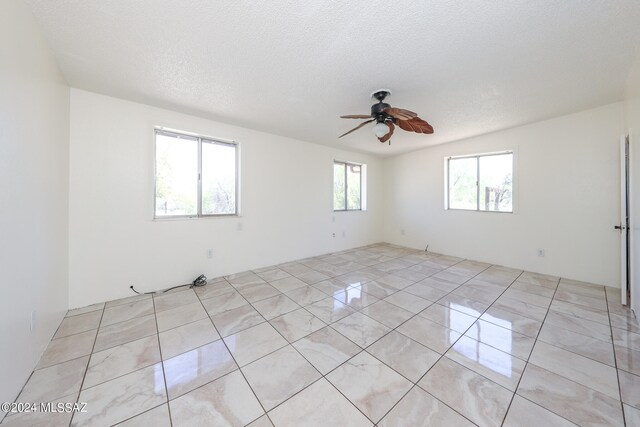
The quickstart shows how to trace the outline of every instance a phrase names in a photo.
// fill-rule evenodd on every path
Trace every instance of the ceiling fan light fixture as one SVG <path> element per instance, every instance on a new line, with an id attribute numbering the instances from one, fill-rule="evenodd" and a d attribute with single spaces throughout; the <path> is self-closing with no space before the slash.
<path id="1" fill-rule="evenodd" d="M 373 126 L 372 130 L 375 136 L 379 138 L 380 138 L 386 135 L 390 130 L 390 128 L 383 122 L 378 122 Z"/>

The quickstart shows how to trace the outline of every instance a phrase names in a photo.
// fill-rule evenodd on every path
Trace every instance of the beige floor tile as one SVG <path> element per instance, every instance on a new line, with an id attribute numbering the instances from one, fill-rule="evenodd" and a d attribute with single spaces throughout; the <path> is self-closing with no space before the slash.
<path id="1" fill-rule="evenodd" d="M 465 335 L 471 338 L 526 361 L 529 357 L 535 342 L 533 338 L 524 335 L 483 320 L 478 320 L 475 324 L 471 326 Z"/>
<path id="2" fill-rule="evenodd" d="M 269 269 L 255 273 L 259 276 L 265 281 L 269 282 L 286 278 L 291 276 L 291 274 L 285 271 L 278 268 L 269 268 Z"/>
<path id="3" fill-rule="evenodd" d="M 229 284 L 226 280 L 222 279 L 222 281 L 217 282 L 208 284 L 204 286 L 194 288 L 196 293 L 201 300 L 203 300 L 216 297 L 223 294 L 235 291 L 235 288 Z"/>
<path id="4" fill-rule="evenodd" d="M 636 408 L 640 409 L 640 376 L 632 374 L 622 370 L 618 370 L 621 397 L 623 402 Z"/>
<path id="5" fill-rule="evenodd" d="M 523 301 L 501 296 L 491 307 L 513 312 L 522 316 L 541 322 L 545 319 L 547 312 L 547 308 L 540 307 Z"/>
<path id="6" fill-rule="evenodd" d="M 184 290 L 180 290 L 176 292 L 161 294 L 154 297 L 155 312 L 159 312 L 174 308 L 179 306 L 198 302 L 198 298 L 196 294 L 192 289 L 184 288 Z"/>
<path id="7" fill-rule="evenodd" d="M 443 355 L 461 336 L 461 334 L 417 315 L 400 326 L 397 331 L 407 336 L 433 350 Z"/>
<path id="8" fill-rule="evenodd" d="M 607 310 L 607 304 L 606 300 L 604 296 L 595 298 L 588 296 L 569 291 L 562 290 L 559 288 L 554 295 L 554 299 L 563 301 L 579 305 L 581 305 L 600 310 L 605 311 Z"/>
<path id="9" fill-rule="evenodd" d="M 355 427 L 370 427 L 374 425 L 351 403 L 326 380 L 322 378 L 271 411 L 269 415 L 277 427 L 305 427 L 328 426 Z"/>
<path id="10" fill-rule="evenodd" d="M 273 319 L 270 321 L 271 325 L 291 343 L 324 327 L 325 323 L 305 309 L 301 308 Z"/>
<path id="11" fill-rule="evenodd" d="M 147 337 L 101 351 L 92 354 L 84 381 L 83 388 L 85 389 L 148 366 L 153 365 L 161 361 L 157 334 Z"/>
<path id="12" fill-rule="evenodd" d="M 219 340 L 195 349 L 167 360 L 163 362 L 167 388 L 169 399 L 173 399 L 235 370 L 237 366 L 222 340 Z"/>
<path id="13" fill-rule="evenodd" d="M 223 337 L 225 337 L 264 322 L 266 320 L 250 305 L 246 305 L 212 316 L 211 317 L 219 333 Z"/>
<path id="14" fill-rule="evenodd" d="M 127 297 L 115 300 L 109 301 L 105 303 L 103 308 L 109 308 L 114 307 L 118 305 L 126 304 L 138 301 L 144 300 L 148 300 L 152 299 L 152 295 L 148 294 L 142 294 L 140 295 L 134 295 Z"/>
<path id="15" fill-rule="evenodd" d="M 126 421 L 117 425 L 119 427 L 135 427 L 142 426 L 165 427 L 171 427 L 171 422 L 167 403 L 163 404 L 148 411 L 129 419 Z"/>
<path id="16" fill-rule="evenodd" d="M 375 281 L 370 281 L 370 282 L 355 284 L 349 287 L 348 290 L 352 289 L 358 291 L 363 294 L 367 294 L 379 299 L 382 299 L 396 292 L 397 290 L 387 285 L 382 284 Z M 345 303 L 349 300 L 343 300 Z M 334 292 L 334 297 L 336 294 Z"/>
<path id="17" fill-rule="evenodd" d="M 310 285 L 329 279 L 330 279 L 330 276 L 314 270 L 304 272 L 296 275 L 297 278 Z"/>
<path id="18" fill-rule="evenodd" d="M 613 338 L 614 343 L 618 346 L 629 348 L 633 350 L 640 351 L 640 334 L 629 331 L 627 330 L 615 328 L 612 328 Z"/>
<path id="19" fill-rule="evenodd" d="M 494 307 L 490 307 L 480 318 L 481 319 L 521 334 L 534 338 L 536 337 L 542 325 L 542 322 L 531 319 L 509 311 Z"/>
<path id="20" fill-rule="evenodd" d="M 438 304 L 442 305 L 454 310 L 462 312 L 471 316 L 478 317 L 490 306 L 488 304 L 477 301 L 459 295 L 449 294 L 437 301 Z"/>
<path id="21" fill-rule="evenodd" d="M 619 392 L 617 376 L 615 368 L 557 347 L 553 346 L 538 340 L 530 357 L 529 362 L 556 374 L 564 377 L 582 385 L 588 387 L 605 394 L 614 399 L 619 399 Z"/>
<path id="22" fill-rule="evenodd" d="M 284 294 L 281 294 L 276 296 L 259 301 L 253 304 L 254 308 L 267 320 L 270 320 L 281 315 L 286 314 L 301 307 Z"/>
<path id="23" fill-rule="evenodd" d="M 603 341 L 612 342 L 611 332 L 611 328 L 607 325 L 572 316 L 572 315 L 550 310 L 545 320 L 545 324 L 557 326 L 575 333 L 588 336 Z"/>
<path id="24" fill-rule="evenodd" d="M 413 340 L 395 331 L 392 331 L 369 347 L 366 351 L 411 381 L 416 382 L 434 365 L 441 355 L 433 351 Z"/>
<path id="25" fill-rule="evenodd" d="M 156 314 L 157 323 L 159 332 L 166 331 L 183 325 L 189 323 L 206 318 L 208 317 L 207 313 L 199 301 L 194 303 L 183 305 L 172 309 L 166 310 Z"/>
<path id="26" fill-rule="evenodd" d="M 263 416 L 254 421 L 247 425 L 247 427 L 274 427 L 267 415 L 263 415 Z"/>
<path id="27" fill-rule="evenodd" d="M 55 339 L 51 341 L 37 364 L 36 369 L 40 369 L 84 356 L 90 354 L 96 338 L 96 330 L 93 330 L 61 338 Z"/>
<path id="28" fill-rule="evenodd" d="M 234 274 L 224 277 L 228 282 L 235 287 L 238 288 L 259 284 L 266 283 L 265 281 L 253 272 L 241 272 L 243 273 Z"/>
<path id="29" fill-rule="evenodd" d="M 210 317 L 242 306 L 250 304 L 239 292 L 233 291 L 218 296 L 213 298 L 202 300 L 202 305 Z"/>
<path id="30" fill-rule="evenodd" d="M 105 309 L 102 317 L 101 326 L 102 327 L 139 317 L 146 316 L 154 313 L 154 306 L 153 301 L 149 299 L 145 299 Z"/>
<path id="31" fill-rule="evenodd" d="M 288 292 L 286 294 L 289 298 L 301 306 L 305 306 L 321 300 L 327 297 L 325 294 L 317 289 L 311 286 L 303 286 L 305 287 L 298 288 Z"/>
<path id="32" fill-rule="evenodd" d="M 252 303 L 272 297 L 280 294 L 280 291 L 269 284 L 265 283 L 259 283 L 250 285 L 240 288 L 238 288 L 238 292 L 248 301 Z"/>
<path id="33" fill-rule="evenodd" d="M 615 345 L 615 353 L 617 368 L 640 376 L 640 351 L 627 348 Z"/>
<path id="34" fill-rule="evenodd" d="M 552 298 L 536 294 L 523 291 L 509 287 L 502 295 L 504 297 L 517 300 L 546 309 L 548 308 L 551 302 Z"/>
<path id="35" fill-rule="evenodd" d="M 476 320 L 476 317 L 464 313 L 438 304 L 434 304 L 423 311 L 419 313 L 420 316 L 460 333 L 464 333 Z"/>
<path id="36" fill-rule="evenodd" d="M 326 378 L 371 420 L 376 423 L 408 392 L 412 385 L 409 381 L 366 352 L 362 352 L 330 373 Z"/>
<path id="37" fill-rule="evenodd" d="M 321 374 L 325 375 L 332 370 L 362 350 L 355 344 L 331 328 L 325 327 L 293 343 L 293 345 Z"/>
<path id="38" fill-rule="evenodd" d="M 105 308 L 105 303 L 96 303 L 98 304 L 93 304 L 88 306 L 72 309 L 68 311 L 65 317 L 70 317 L 82 314 L 84 314 L 96 311 L 101 311 Z"/>
<path id="39" fill-rule="evenodd" d="M 611 366 L 615 366 L 613 348 L 612 343 L 603 341 L 587 336 L 553 325 L 549 323 L 545 323 L 542 328 L 538 337 L 539 340 L 592 359 Z"/>
<path id="40" fill-rule="evenodd" d="M 442 358 L 422 379 L 418 385 L 425 390 L 476 424 L 486 426 L 500 426 L 506 414 L 508 406 L 511 401 L 513 393 L 499 385 L 447 358 Z"/>
<path id="41" fill-rule="evenodd" d="M 640 409 L 635 408 L 625 404 L 623 405 L 625 417 L 627 427 L 628 426 L 636 426 L 640 425 Z"/>
<path id="42" fill-rule="evenodd" d="M 95 329 L 99 326 L 102 315 L 102 310 L 98 310 L 82 314 L 75 315 L 71 317 L 67 317 L 63 320 L 56 333 L 54 338 L 60 338 Z"/>
<path id="43" fill-rule="evenodd" d="M 445 356 L 485 377 L 509 390 L 515 392 L 517 386 L 525 367 L 525 362 L 509 354 L 470 338 L 465 335 L 459 339 L 445 355 Z"/>
<path id="44" fill-rule="evenodd" d="M 62 397 L 78 393 L 89 361 L 89 356 L 84 356 L 79 358 L 34 371 L 21 392 L 16 401 L 24 403 L 35 402 L 50 402 Z"/>
<path id="45" fill-rule="evenodd" d="M 352 287 L 342 291 L 334 292 L 333 297 L 337 300 L 351 308 L 355 310 L 359 310 L 372 304 L 380 300 L 379 298 L 372 295 L 372 294 L 362 291 L 360 287 Z"/>
<path id="46" fill-rule="evenodd" d="M 350 287 L 350 286 L 336 279 L 329 279 L 313 284 L 312 286 L 317 289 L 329 296 L 333 296 L 335 292 L 343 291 Z"/>
<path id="47" fill-rule="evenodd" d="M 238 364 L 243 366 L 272 352 L 287 345 L 287 341 L 267 322 L 251 327 L 240 332 L 225 337 L 224 341 Z"/>
<path id="48" fill-rule="evenodd" d="M 528 272 L 524 272 L 518 277 L 518 281 L 529 283 L 546 287 L 554 289 L 557 288 L 559 281 L 559 277 L 546 275 L 537 273 Z"/>
<path id="49" fill-rule="evenodd" d="M 95 342 L 94 352 L 101 351 L 119 345 L 152 335 L 157 334 L 156 318 L 154 314 L 137 318 L 100 328 L 97 335 Z"/>
<path id="50" fill-rule="evenodd" d="M 340 333 L 345 336 L 358 345 L 364 348 L 370 345 L 377 340 L 390 331 L 388 327 L 369 317 L 360 313 L 354 313 L 332 324 L 332 327 Z"/>
<path id="51" fill-rule="evenodd" d="M 423 310 L 432 304 L 432 302 L 403 291 L 399 291 L 385 298 L 384 301 L 395 305 L 411 312 L 415 314 Z"/>
<path id="52" fill-rule="evenodd" d="M 312 304 L 304 307 L 310 312 L 327 324 L 330 324 L 343 318 L 355 312 L 356 311 L 334 298 L 330 297 L 326 297 L 325 299 L 315 302 Z"/>
<path id="53" fill-rule="evenodd" d="M 88 402 L 86 413 L 79 412 L 74 414 L 71 426 L 99 426 L 112 425 L 137 415 L 163 403 L 167 400 L 161 364 L 156 364 L 133 372 L 121 377 L 82 391 L 78 399 L 81 402 Z"/>
<path id="54" fill-rule="evenodd" d="M 400 426 L 423 427 L 436 426 L 459 427 L 471 427 L 475 425 L 471 422 L 428 393 L 418 387 L 414 387 L 382 420 L 378 425 L 380 427 L 396 427 Z"/>
<path id="55" fill-rule="evenodd" d="M 256 361 L 242 368 L 242 372 L 265 409 L 269 411 L 309 385 L 321 377 L 320 373 L 291 346 L 287 346 Z"/>
<path id="56" fill-rule="evenodd" d="M 270 285 L 277 289 L 279 291 L 285 293 L 299 288 L 309 286 L 305 282 L 295 277 L 290 276 L 290 277 L 272 281 L 271 280 Z"/>
<path id="57" fill-rule="evenodd" d="M 159 337 L 162 354 L 162 359 L 166 360 L 178 355 L 214 341 L 218 340 L 220 337 L 209 318 L 207 318 L 194 322 L 160 333 Z"/>
<path id="58" fill-rule="evenodd" d="M 445 296 L 448 292 L 433 287 L 423 282 L 419 282 L 408 286 L 403 290 L 408 293 L 429 301 L 433 303 L 434 302 Z"/>
<path id="59" fill-rule="evenodd" d="M 264 411 L 240 372 L 236 371 L 222 377 L 169 402 L 173 427 L 200 425 L 205 426 L 244 426 L 263 415 Z M 194 420 L 198 420 L 198 424 L 194 424 Z"/>
<path id="60" fill-rule="evenodd" d="M 526 427 L 535 426 L 562 427 L 568 427 L 575 426 L 575 424 L 556 414 L 547 410 L 540 406 L 518 395 L 515 395 L 508 412 L 503 425 L 505 427 Z"/>
<path id="61" fill-rule="evenodd" d="M 413 313 L 383 300 L 381 300 L 362 309 L 360 312 L 368 316 L 390 328 L 394 328 L 415 315 Z"/>
<path id="62" fill-rule="evenodd" d="M 558 287 L 558 291 L 568 291 L 572 293 L 578 294 L 594 298 L 605 298 L 605 289 L 603 286 L 599 285 L 562 278 Z"/>
<path id="63" fill-rule="evenodd" d="M 530 363 L 526 368 L 518 389 L 518 394 L 527 399 L 579 425 L 623 425 L 622 412 L 619 400 L 613 399 L 604 394 L 574 382 Z"/>
<path id="64" fill-rule="evenodd" d="M 516 280 L 510 287 L 510 289 L 514 289 L 526 292 L 533 294 L 540 295 L 545 297 L 552 298 L 555 292 L 555 289 L 547 288 L 545 287 Z"/>
<path id="65" fill-rule="evenodd" d="M 610 324 L 608 315 L 606 311 L 599 310 L 584 306 L 570 303 L 554 299 L 549 309 L 551 310 L 574 316 L 580 318 L 600 323 L 606 325 Z"/>

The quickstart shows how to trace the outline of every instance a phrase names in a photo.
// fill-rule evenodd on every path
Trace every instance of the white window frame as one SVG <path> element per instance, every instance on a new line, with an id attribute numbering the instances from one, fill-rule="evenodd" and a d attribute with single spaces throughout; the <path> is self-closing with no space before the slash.
<path id="1" fill-rule="evenodd" d="M 335 195 L 334 193 L 335 189 L 335 181 L 333 182 L 332 191 L 332 206 L 334 212 L 349 212 L 366 211 L 367 200 L 366 197 L 366 188 L 367 166 L 368 165 L 351 161 L 346 161 L 334 159 L 332 166 L 335 168 L 335 164 L 345 165 L 345 209 L 335 209 L 334 201 Z M 360 167 L 360 207 L 357 209 L 348 209 L 347 196 L 348 192 L 347 173 L 347 166 L 356 166 Z M 333 173 L 332 175 L 332 182 L 333 180 Z"/>
<path id="2" fill-rule="evenodd" d="M 444 167 L 445 177 L 444 202 L 445 206 L 445 210 L 457 211 L 480 212 L 493 213 L 512 214 L 516 212 L 516 196 L 517 192 L 516 179 L 516 158 L 517 156 L 515 150 L 507 150 L 501 151 L 477 154 L 445 157 Z M 512 157 L 512 190 L 511 211 L 480 210 L 480 188 L 479 184 L 480 178 L 480 158 L 506 154 L 510 154 Z M 454 208 L 450 207 L 450 183 L 449 164 L 450 160 L 467 159 L 469 158 L 474 158 L 477 160 L 476 191 L 476 209 L 470 209 Z"/>
<path id="3" fill-rule="evenodd" d="M 154 150 L 153 162 L 154 166 L 153 168 L 154 174 L 153 179 L 154 183 L 153 196 L 153 220 L 160 220 L 183 219 L 226 217 L 230 217 L 239 216 L 240 197 L 239 182 L 239 153 L 240 149 L 239 142 L 210 137 L 192 133 L 161 128 L 155 128 L 153 144 Z M 197 171 L 198 176 L 197 183 L 197 209 L 195 215 L 166 215 L 158 216 L 156 208 L 157 198 L 157 160 L 156 156 L 157 140 L 157 135 L 163 135 L 186 140 L 196 141 L 198 154 Z M 232 213 L 208 214 L 202 214 L 202 143 L 209 143 L 228 146 L 233 146 L 235 151 L 235 211 Z"/>

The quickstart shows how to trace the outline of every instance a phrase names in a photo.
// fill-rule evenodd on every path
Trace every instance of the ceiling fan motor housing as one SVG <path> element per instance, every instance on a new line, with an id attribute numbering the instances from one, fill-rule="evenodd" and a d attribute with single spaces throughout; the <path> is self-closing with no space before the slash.
<path id="1" fill-rule="evenodd" d="M 387 114 L 382 111 L 386 108 L 388 108 L 391 106 L 389 104 L 382 102 L 378 102 L 380 103 L 373 104 L 371 108 L 371 116 L 376 118 L 377 121 L 380 122 L 384 121 L 387 117 Z"/>

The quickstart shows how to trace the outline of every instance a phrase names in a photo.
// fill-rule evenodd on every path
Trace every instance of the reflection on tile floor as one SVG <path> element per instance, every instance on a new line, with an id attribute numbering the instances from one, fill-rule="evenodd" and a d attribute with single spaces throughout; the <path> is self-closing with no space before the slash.
<path id="1" fill-rule="evenodd" d="M 640 324 L 629 310 L 619 304 L 620 290 L 385 244 L 378 244 L 214 279 L 202 288 L 174 291 L 164 294 L 136 296 L 69 311 L 16 402 L 89 402 L 84 414 L 9 414 L 1 426 L 167 425 L 284 426 L 571 425 L 636 425 L 640 420 Z"/>

